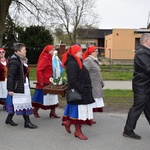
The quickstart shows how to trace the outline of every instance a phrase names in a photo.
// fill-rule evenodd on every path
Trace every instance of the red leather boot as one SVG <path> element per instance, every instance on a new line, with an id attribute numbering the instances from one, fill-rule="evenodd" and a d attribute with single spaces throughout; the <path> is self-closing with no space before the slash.
<path id="1" fill-rule="evenodd" d="M 55 112 L 55 108 L 52 108 L 50 114 L 49 115 L 50 119 L 52 117 L 56 118 L 60 118 L 60 116 L 58 116 Z"/>
<path id="2" fill-rule="evenodd" d="M 88 138 L 82 133 L 81 129 L 81 125 L 75 125 L 75 129 L 74 136 L 77 137 L 82 140 L 87 140 Z"/>
<path id="3" fill-rule="evenodd" d="M 34 115 L 36 118 L 40 118 L 40 117 L 38 113 L 39 107 L 34 107 L 33 110 Z"/>
<path id="4" fill-rule="evenodd" d="M 68 119 L 67 121 L 63 121 L 62 124 L 63 125 L 64 125 L 67 132 L 70 133 L 71 133 L 70 127 L 71 125 L 71 123 Z"/>

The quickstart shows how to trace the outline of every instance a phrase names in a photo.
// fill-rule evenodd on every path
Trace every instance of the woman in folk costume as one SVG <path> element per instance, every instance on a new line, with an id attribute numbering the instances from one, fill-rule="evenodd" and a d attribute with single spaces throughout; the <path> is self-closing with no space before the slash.
<path id="1" fill-rule="evenodd" d="M 12 118 L 13 118 L 15 111 L 17 115 L 22 115 L 25 121 L 24 126 L 26 128 L 34 129 L 38 127 L 37 126 L 31 123 L 29 116 L 30 115 L 33 113 L 31 101 L 31 97 L 30 93 L 29 82 L 28 77 L 29 69 L 26 56 L 26 49 L 24 44 L 20 43 L 14 46 L 14 54 L 9 58 L 8 69 L 7 86 L 8 94 L 6 100 L 6 111 L 9 113 L 5 122 L 6 124 L 10 124 L 12 126 L 17 126 L 17 124 L 13 122 Z"/>
<path id="2" fill-rule="evenodd" d="M 7 80 L 8 64 L 8 61 L 5 57 L 5 50 L 2 48 L 0 48 L 0 104 L 5 105 L 5 102 L 7 95 L 7 90 L 6 86 Z M 5 106 L 3 107 L 5 110 Z"/>
<path id="3" fill-rule="evenodd" d="M 47 45 L 43 50 L 39 57 L 39 59 L 37 65 L 36 71 L 37 83 L 35 92 L 32 99 L 32 104 L 34 108 L 34 115 L 37 119 L 38 118 L 40 117 L 38 113 L 39 108 L 46 110 L 50 109 L 49 117 L 60 118 L 55 112 L 56 107 L 58 107 L 58 95 L 52 94 L 48 94 L 44 95 L 43 88 L 50 84 L 50 78 L 53 77 L 52 59 L 53 54 L 55 49 L 53 45 Z"/>
<path id="4" fill-rule="evenodd" d="M 103 99 L 104 95 L 103 90 L 102 88 L 104 87 L 104 83 L 101 75 L 99 62 L 98 61 L 97 54 L 98 56 L 98 51 L 97 47 L 93 46 L 89 46 L 86 50 L 83 55 L 83 63 L 87 69 L 88 69 L 92 84 L 93 89 L 92 90 L 93 96 L 95 100 L 95 103 L 93 105 L 93 111 L 96 112 L 103 112 L 104 103 Z"/>
<path id="5" fill-rule="evenodd" d="M 93 97 L 92 94 L 92 89 L 90 77 L 88 71 L 81 61 L 82 55 L 82 49 L 81 47 L 77 45 L 72 45 L 62 57 L 62 66 L 65 67 L 66 67 L 66 71 L 68 80 L 68 90 L 73 89 L 82 94 L 83 98 L 80 102 L 68 103 L 67 103 L 64 111 L 64 115 L 62 119 L 62 125 L 64 125 L 67 132 L 70 133 L 71 133 L 70 127 L 72 123 L 73 125 L 74 123 L 75 129 L 74 136 L 79 138 L 83 140 L 87 140 L 88 139 L 82 132 L 81 128 L 81 124 L 87 124 L 91 125 L 92 124 L 93 114 L 93 102 L 95 102 Z"/>

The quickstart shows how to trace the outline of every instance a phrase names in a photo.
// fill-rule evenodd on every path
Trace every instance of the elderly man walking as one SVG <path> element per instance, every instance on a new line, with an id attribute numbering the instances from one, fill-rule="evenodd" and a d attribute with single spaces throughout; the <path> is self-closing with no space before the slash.
<path id="1" fill-rule="evenodd" d="M 137 135 L 134 131 L 134 130 L 136 127 L 137 120 L 138 120 L 143 110 L 145 115 L 145 116 L 149 123 L 150 125 L 150 35 L 149 33 L 145 33 L 141 36 L 140 40 L 140 44 L 138 48 L 137 49 L 134 60 L 134 71 L 132 83 L 134 95 L 134 100 L 133 105 L 129 111 L 125 127 L 124 128 L 123 136 L 135 139 L 141 139 L 141 136 Z"/>

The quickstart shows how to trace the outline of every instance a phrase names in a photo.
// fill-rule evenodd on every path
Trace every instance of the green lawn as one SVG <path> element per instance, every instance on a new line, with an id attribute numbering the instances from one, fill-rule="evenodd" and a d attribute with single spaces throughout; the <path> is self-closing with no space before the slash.
<path id="1" fill-rule="evenodd" d="M 132 80 L 133 73 L 131 72 L 122 72 L 116 71 L 112 71 L 110 72 L 101 72 L 103 79 L 104 80 Z"/>
<path id="2" fill-rule="evenodd" d="M 104 90 L 104 94 L 105 110 L 108 112 L 116 111 L 123 112 L 127 112 L 132 105 L 133 101 L 133 94 L 132 90 Z"/>
<path id="3" fill-rule="evenodd" d="M 107 66 L 103 65 L 100 67 L 101 69 L 102 76 L 104 80 L 132 80 L 133 72 L 133 66 L 131 65 L 117 65 Z"/>
<path id="4" fill-rule="evenodd" d="M 30 67 L 30 75 L 29 73 L 30 80 L 36 80 L 36 67 Z"/>

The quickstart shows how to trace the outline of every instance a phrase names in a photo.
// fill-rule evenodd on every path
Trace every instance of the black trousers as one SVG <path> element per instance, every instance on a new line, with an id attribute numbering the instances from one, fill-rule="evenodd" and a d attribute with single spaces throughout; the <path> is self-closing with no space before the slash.
<path id="1" fill-rule="evenodd" d="M 134 94 L 134 101 L 132 106 L 129 111 L 125 127 L 124 126 L 124 130 L 128 131 L 133 130 L 136 128 L 137 121 L 139 118 L 143 110 L 145 115 L 145 116 L 149 123 L 150 125 L 150 95 L 142 95 Z"/>

